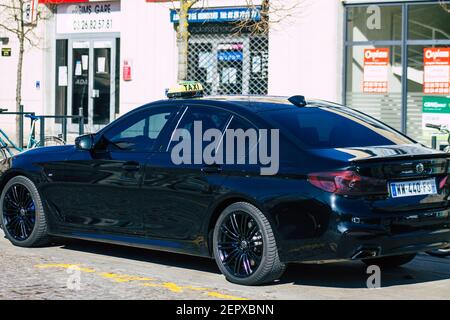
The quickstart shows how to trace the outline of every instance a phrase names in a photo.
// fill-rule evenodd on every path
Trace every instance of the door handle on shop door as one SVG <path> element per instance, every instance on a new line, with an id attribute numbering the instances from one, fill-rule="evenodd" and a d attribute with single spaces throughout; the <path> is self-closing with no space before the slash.
<path id="1" fill-rule="evenodd" d="M 126 163 L 122 165 L 122 169 L 126 171 L 132 172 L 135 171 L 139 171 L 140 169 L 140 164 L 136 162 L 126 162 Z"/>
<path id="2" fill-rule="evenodd" d="M 208 165 L 204 167 L 200 170 L 204 173 L 220 173 L 222 171 L 222 167 L 219 165 Z"/>

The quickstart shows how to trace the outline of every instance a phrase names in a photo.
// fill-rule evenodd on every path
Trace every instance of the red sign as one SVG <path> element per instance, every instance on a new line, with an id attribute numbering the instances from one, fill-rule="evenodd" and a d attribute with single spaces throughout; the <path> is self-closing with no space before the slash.
<path id="1" fill-rule="evenodd" d="M 88 2 L 91 0 L 39 0 L 39 3 L 44 4 L 56 4 L 71 3 L 75 3 Z"/>
<path id="2" fill-rule="evenodd" d="M 378 48 L 376 49 L 364 49 L 364 68 L 363 93 L 388 93 L 388 78 L 389 54 L 389 48 Z"/>
<path id="3" fill-rule="evenodd" d="M 132 80 L 131 71 L 131 67 L 130 63 L 126 60 L 124 61 L 123 70 L 123 80 L 126 81 L 130 81 Z"/>
<path id="4" fill-rule="evenodd" d="M 424 70 L 423 93 L 426 94 L 450 94 L 450 48 L 424 48 Z"/>

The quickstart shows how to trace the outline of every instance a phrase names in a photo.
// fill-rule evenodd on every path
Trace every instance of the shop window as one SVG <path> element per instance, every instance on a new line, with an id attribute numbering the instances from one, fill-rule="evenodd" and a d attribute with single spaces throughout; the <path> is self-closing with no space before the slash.
<path id="1" fill-rule="evenodd" d="M 450 2 L 440 2 L 442 3 L 418 5 L 413 5 L 409 7 L 408 34 L 408 38 L 412 40 L 450 40 L 450 14 L 445 10 L 450 10 Z"/>
<path id="2" fill-rule="evenodd" d="M 267 94 L 268 90 L 268 36 L 264 34 L 259 35 L 247 34 L 245 33 L 238 35 L 226 33 L 220 33 L 200 34 L 196 28 L 192 33 L 189 42 L 188 73 L 188 78 L 202 83 L 207 94 L 219 94 L 223 95 L 242 94 Z"/>
<path id="3" fill-rule="evenodd" d="M 366 46 L 352 46 L 347 48 L 347 63 L 346 104 L 349 106 L 368 114 L 400 131 L 402 116 L 401 110 L 402 94 L 402 67 L 401 46 Z M 367 67 L 368 61 L 364 54 L 370 49 L 372 56 L 381 52 L 387 55 L 383 58 L 386 64 L 377 69 Z M 371 54 L 366 54 L 369 58 Z"/>
<path id="4" fill-rule="evenodd" d="M 401 40 L 402 32 L 402 7 L 398 5 L 372 5 L 368 6 L 348 7 L 347 14 L 347 41 L 366 41 L 389 40 Z"/>
<path id="5" fill-rule="evenodd" d="M 407 111 L 407 134 L 416 140 L 427 145 L 431 145 L 431 135 L 438 132 L 425 128 L 426 122 L 437 124 L 450 125 L 450 117 L 449 108 L 433 108 L 434 110 L 427 109 L 425 106 L 427 102 L 434 102 L 437 104 L 447 101 L 447 105 L 450 105 L 450 100 L 448 94 L 439 92 L 445 90 L 444 86 L 435 89 L 433 93 L 425 93 L 424 86 L 424 80 L 428 78 L 439 80 L 440 71 L 445 65 L 431 71 L 431 74 L 425 77 L 425 70 L 424 61 L 425 49 L 430 48 L 435 52 L 440 48 L 450 48 L 450 45 L 437 45 L 433 46 L 427 45 L 420 45 L 408 46 L 408 52 Z M 438 136 L 438 143 L 446 143 L 446 137 L 444 136 Z M 436 82 L 437 86 L 441 86 L 441 82 Z M 427 87 L 433 84 L 432 82 L 427 84 Z"/>

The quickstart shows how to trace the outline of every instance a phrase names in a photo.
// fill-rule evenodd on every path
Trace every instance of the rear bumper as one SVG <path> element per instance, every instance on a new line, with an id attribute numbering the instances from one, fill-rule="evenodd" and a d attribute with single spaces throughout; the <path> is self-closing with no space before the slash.
<path id="1" fill-rule="evenodd" d="M 324 261 L 355 260 L 377 256 L 397 255 L 421 252 L 444 247 L 450 245 L 450 227 L 449 210 L 442 211 L 388 215 L 373 215 L 368 219 L 353 217 L 345 221 L 341 217 L 331 224 L 321 238 L 307 243 L 295 241 L 290 241 L 284 245 L 280 255 L 282 261 L 287 262 Z"/>
<path id="2" fill-rule="evenodd" d="M 346 224 L 340 226 L 342 233 L 336 247 L 336 259 L 350 259 L 354 260 L 377 256 L 399 255 L 402 254 L 422 252 L 447 246 L 450 244 L 450 226 L 448 224 L 436 225 L 435 227 L 413 228 L 409 231 L 394 233 L 391 229 L 392 225 L 387 225 L 375 227 Z"/>

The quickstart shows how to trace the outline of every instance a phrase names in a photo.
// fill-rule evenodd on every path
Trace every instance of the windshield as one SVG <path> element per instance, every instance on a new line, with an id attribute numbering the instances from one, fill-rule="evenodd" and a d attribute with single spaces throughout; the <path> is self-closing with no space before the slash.
<path id="1" fill-rule="evenodd" d="M 270 113 L 270 118 L 274 121 L 281 132 L 285 131 L 288 135 L 293 136 L 308 148 L 316 149 L 340 148 L 408 144 L 416 143 L 410 139 L 384 124 L 370 117 L 351 109 L 335 107 L 306 107 L 302 108 L 285 110 Z"/>

